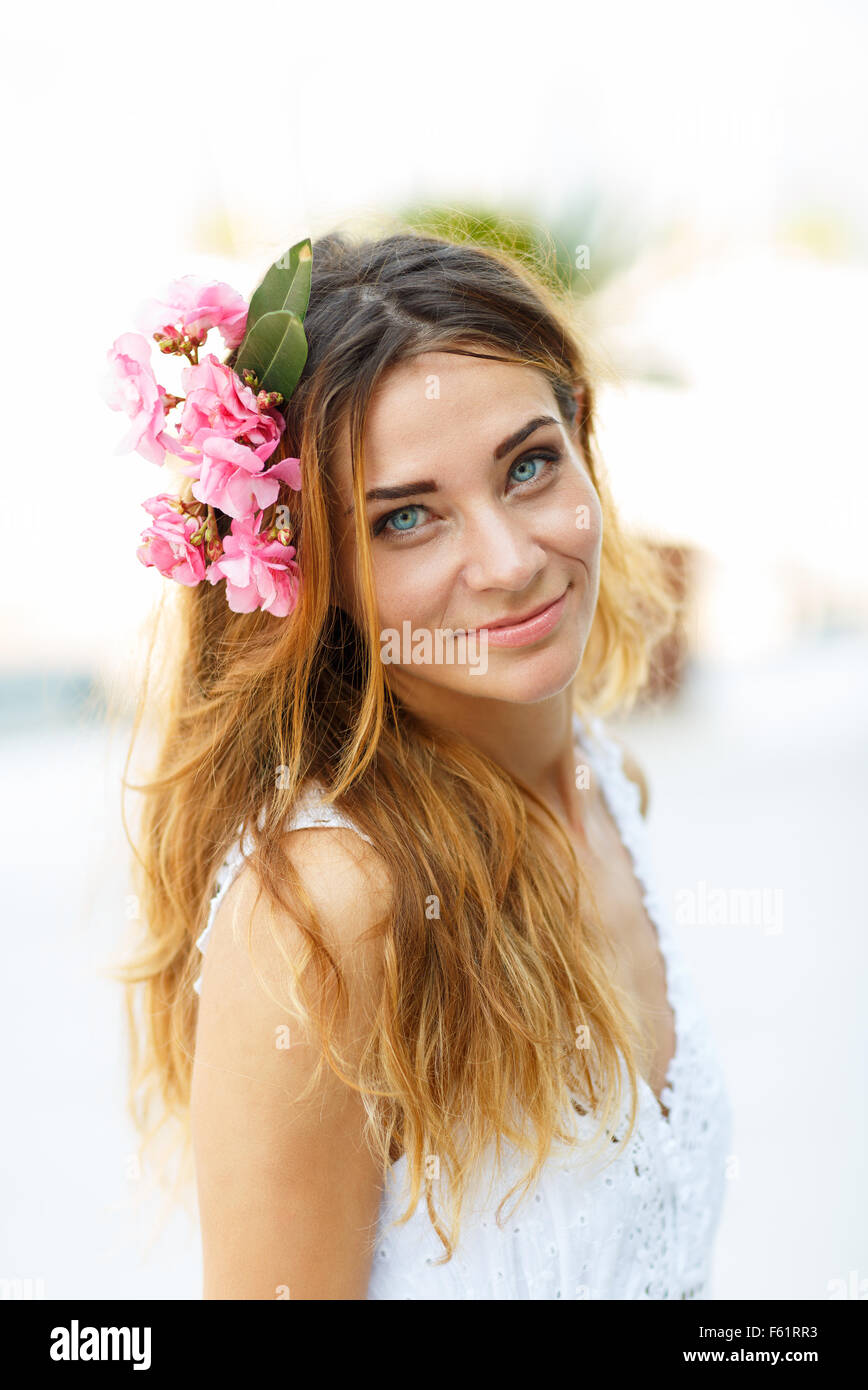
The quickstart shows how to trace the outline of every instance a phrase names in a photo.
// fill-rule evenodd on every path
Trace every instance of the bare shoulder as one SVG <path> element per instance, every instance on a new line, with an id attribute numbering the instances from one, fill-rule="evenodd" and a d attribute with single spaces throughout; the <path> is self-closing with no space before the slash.
<path id="1" fill-rule="evenodd" d="M 364 1140 L 364 1106 L 358 1092 L 321 1061 L 321 1046 L 315 1031 L 290 1006 L 293 968 L 304 966 L 309 950 L 300 907 L 280 911 L 261 888 L 252 866 L 244 865 L 220 902 L 203 961 L 191 1100 L 191 1118 L 203 1248 L 205 1298 L 265 1298 L 364 1299 L 369 1276 L 373 1240 L 382 1189 L 382 1170 Z M 301 892 L 315 909 L 327 947 L 340 965 L 348 991 L 349 1013 L 339 1041 L 350 1066 L 357 1062 L 381 1001 L 383 927 L 391 902 L 391 880 L 381 857 L 351 829 L 319 827 L 288 832 L 281 847 L 299 876 Z M 315 969 L 304 978 L 319 981 Z"/>
<path id="2" fill-rule="evenodd" d="M 354 831 L 340 827 L 315 827 L 290 831 L 282 839 L 281 850 L 298 875 L 303 893 L 320 920 L 327 944 L 343 962 L 353 956 L 375 959 L 378 949 L 366 949 L 388 911 L 392 895 L 391 877 L 381 856 Z M 297 958 L 306 940 L 293 914 L 277 912 L 270 904 L 251 865 L 243 865 L 224 896 L 215 917 L 202 970 L 203 1000 L 208 978 L 219 974 L 221 991 L 241 985 L 248 973 L 239 955 L 248 956 L 248 943 L 255 945 L 257 960 L 267 975 L 279 976 L 285 957 L 266 927 L 277 920 L 280 944 Z"/>
<path id="3" fill-rule="evenodd" d="M 647 814 L 649 794 L 647 779 L 641 767 L 633 754 L 620 739 L 613 739 L 620 749 L 622 756 L 622 764 L 626 777 L 637 786 L 640 794 L 640 807 L 641 813 L 644 818 Z"/>

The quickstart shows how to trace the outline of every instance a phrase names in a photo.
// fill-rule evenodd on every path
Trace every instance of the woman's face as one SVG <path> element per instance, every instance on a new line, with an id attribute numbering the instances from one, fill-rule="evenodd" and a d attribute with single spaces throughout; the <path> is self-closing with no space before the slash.
<path id="1" fill-rule="evenodd" d="M 432 351 L 392 368 L 372 400 L 365 438 L 367 512 L 383 661 L 391 687 L 411 708 L 430 709 L 434 701 L 459 695 L 531 704 L 556 694 L 571 682 L 581 662 L 598 597 L 602 520 L 600 504 L 575 434 L 565 429 L 549 382 L 535 367 Z M 344 606 L 360 621 L 355 571 L 356 551 L 349 438 L 346 430 L 335 468 L 339 576 Z"/>

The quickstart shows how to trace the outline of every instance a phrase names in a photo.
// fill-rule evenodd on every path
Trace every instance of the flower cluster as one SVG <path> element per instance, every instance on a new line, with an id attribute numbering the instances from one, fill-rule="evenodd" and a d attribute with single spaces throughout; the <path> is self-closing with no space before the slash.
<path id="1" fill-rule="evenodd" d="M 225 581 L 228 606 L 236 613 L 262 608 L 279 618 L 290 614 L 298 601 L 299 573 L 288 527 L 288 507 L 278 501 L 282 484 L 298 492 L 301 487 L 300 460 L 289 457 L 267 467 L 285 428 L 282 392 L 260 389 L 256 374 L 247 367 L 238 374 L 209 351 L 201 361 L 198 352 L 212 330 L 218 330 L 229 352 L 245 341 L 249 305 L 232 287 L 188 275 L 171 283 L 164 300 L 149 300 L 138 312 L 138 331 L 120 334 L 107 354 L 110 370 L 101 387 L 106 404 L 128 416 L 131 426 L 116 452 L 135 452 L 161 466 L 171 459 L 176 469 L 192 479 L 192 502 L 163 491 L 143 504 L 153 520 L 143 533 L 136 554 L 142 563 L 187 586 Z M 184 396 L 175 396 L 159 384 L 151 363 L 151 339 L 163 354 L 184 357 L 188 361 L 181 373 Z M 218 513 L 230 520 L 229 529 L 218 526 Z M 168 417 L 173 410 L 179 412 L 171 426 Z"/>

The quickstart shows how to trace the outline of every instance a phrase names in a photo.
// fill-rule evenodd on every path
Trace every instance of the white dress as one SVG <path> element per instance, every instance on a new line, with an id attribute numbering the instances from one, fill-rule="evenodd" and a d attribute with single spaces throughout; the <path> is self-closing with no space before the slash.
<path id="1" fill-rule="evenodd" d="M 575 715 L 577 751 L 599 778 L 605 801 L 630 854 L 650 921 L 655 925 L 666 970 L 668 999 L 675 1018 L 676 1046 L 662 1093 L 667 1119 L 649 1085 L 640 1078 L 639 1111 L 632 1139 L 608 1167 L 565 1144 L 555 1144 L 535 1185 L 520 1198 L 513 1194 L 496 1223 L 497 1203 L 526 1169 L 530 1158 L 506 1145 L 496 1189 L 489 1186 L 494 1174 L 493 1157 L 474 1178 L 474 1187 L 464 1210 L 458 1246 L 448 1264 L 435 1264 L 445 1251 L 430 1222 L 423 1192 L 412 1216 L 403 1226 L 391 1226 L 406 1206 L 407 1163 L 402 1156 L 389 1171 L 381 1203 L 367 1299 L 708 1299 L 712 1247 L 724 1198 L 726 1162 L 731 1143 L 732 1113 L 717 1053 L 690 974 L 680 954 L 667 910 L 654 890 L 639 791 L 623 770 L 620 747 L 609 738 L 599 717 L 585 724 Z M 313 785 L 296 806 L 287 829 L 321 825 L 357 828 L 334 808 L 323 805 Z M 207 925 L 196 943 L 204 951 L 218 905 L 251 847 L 238 841 L 220 869 Z M 580 1116 L 570 1104 L 563 1117 L 573 1132 L 592 1136 L 595 1126 L 592 1115 Z M 627 1113 L 627 1099 L 614 1132 L 618 1141 Z M 447 1206 L 435 1192 L 435 1205 L 442 1214 Z"/>

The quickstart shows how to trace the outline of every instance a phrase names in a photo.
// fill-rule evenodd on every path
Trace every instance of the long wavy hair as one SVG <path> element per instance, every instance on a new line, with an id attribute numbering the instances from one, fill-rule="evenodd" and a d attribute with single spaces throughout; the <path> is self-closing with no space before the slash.
<path id="1" fill-rule="evenodd" d="M 432 350 L 477 354 L 536 367 L 549 379 L 566 426 L 575 423 L 604 517 L 598 604 L 573 692 L 574 708 L 584 717 L 630 707 L 647 681 L 654 647 L 674 626 L 677 605 L 655 547 L 622 531 L 596 454 L 592 373 L 574 332 L 572 306 L 544 277 L 544 267 L 499 249 L 405 229 L 362 241 L 337 231 L 314 241 L 312 288 L 304 326 L 310 355 L 290 402 L 278 455 L 302 458 L 303 491 L 285 493 L 303 578 L 298 608 L 287 618 L 231 612 L 222 585 L 168 586 L 152 634 L 124 771 L 124 787 L 140 794 L 137 831 L 129 836 L 145 934 L 115 973 L 126 985 L 131 1112 L 143 1154 L 167 1123 L 181 1143 L 183 1174 L 191 1172 L 189 1107 L 198 1001 L 193 985 L 202 961 L 195 940 L 204 927 L 218 869 L 241 824 L 255 845 L 249 858 L 262 893 L 297 920 L 306 941 L 303 961 L 292 960 L 273 925 L 276 946 L 295 974 L 284 1004 L 290 1016 L 303 1015 L 321 1041 L 320 1060 L 363 1096 L 368 1141 L 387 1172 L 396 1154 L 406 1155 L 411 1191 L 400 1221 L 409 1220 L 422 1194 L 449 1261 L 458 1242 L 465 1197 L 491 1146 L 499 1166 L 505 1140 L 529 1159 L 527 1170 L 498 1205 L 531 1190 L 554 1141 L 577 1142 L 563 1105 L 600 1117 L 590 1148 L 604 1144 L 629 1086 L 629 1137 L 638 1111 L 637 1057 L 646 1045 L 627 996 L 615 983 L 610 948 L 574 850 L 558 821 L 532 791 L 466 740 L 425 722 L 395 698 L 385 682 L 364 503 L 364 431 L 371 394 L 395 363 Z M 384 976 L 379 1007 L 358 1063 L 350 1065 L 338 1037 L 349 998 L 340 966 L 324 945 L 320 924 L 281 845 L 287 817 L 311 777 L 371 840 L 390 874 L 392 901 L 382 922 Z M 330 466 L 336 439 L 348 424 L 352 455 L 361 620 L 351 619 L 338 603 Z M 128 780 L 136 740 L 149 719 L 152 745 L 148 776 L 136 784 Z M 439 1208 L 424 1159 L 434 1153 L 440 1160 Z M 439 897 L 440 918 L 425 916 L 431 893 Z M 580 1025 L 588 1025 L 589 1047 L 575 1045 Z"/>

